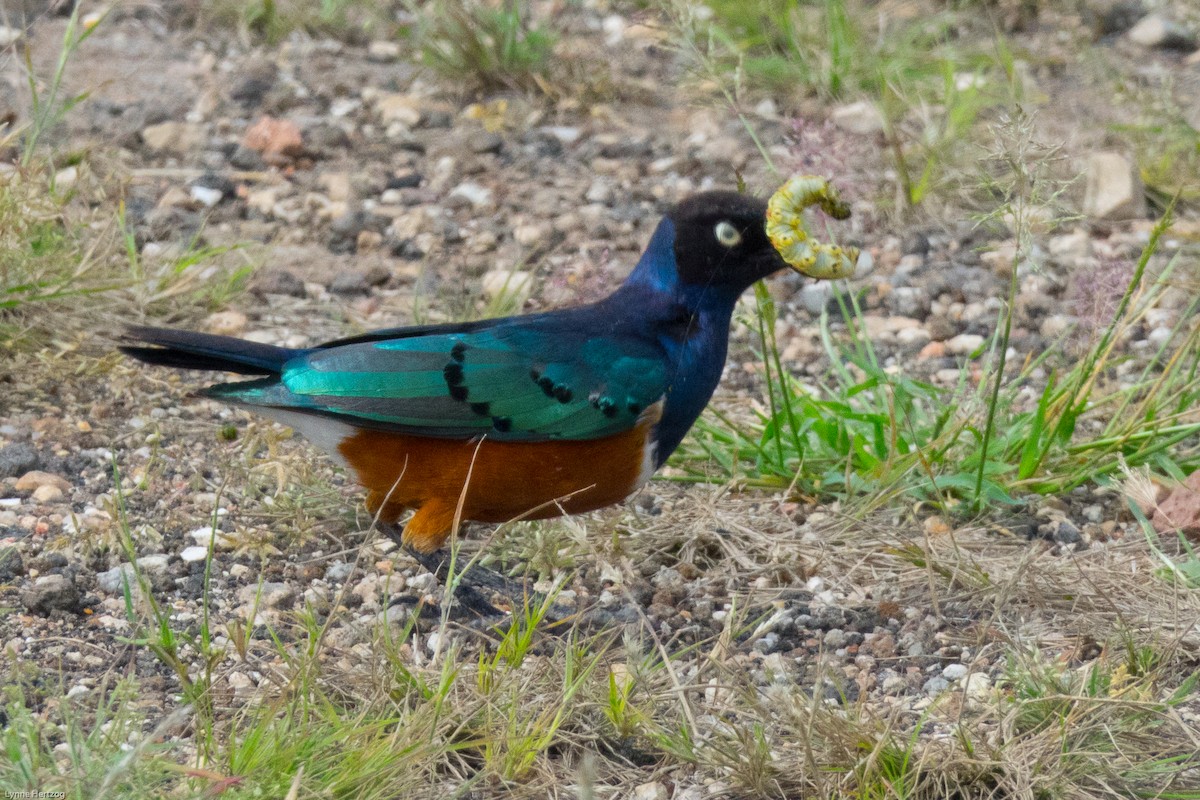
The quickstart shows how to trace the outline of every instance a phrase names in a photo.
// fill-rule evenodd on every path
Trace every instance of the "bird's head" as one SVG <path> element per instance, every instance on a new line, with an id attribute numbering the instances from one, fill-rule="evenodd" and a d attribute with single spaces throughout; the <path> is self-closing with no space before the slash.
<path id="1" fill-rule="evenodd" d="M 693 195 L 673 207 L 660 223 L 629 282 L 685 298 L 690 304 L 719 302 L 731 304 L 741 293 L 755 282 L 789 266 L 768 239 L 765 228 L 767 204 L 763 200 L 730 191 L 710 191 Z"/>

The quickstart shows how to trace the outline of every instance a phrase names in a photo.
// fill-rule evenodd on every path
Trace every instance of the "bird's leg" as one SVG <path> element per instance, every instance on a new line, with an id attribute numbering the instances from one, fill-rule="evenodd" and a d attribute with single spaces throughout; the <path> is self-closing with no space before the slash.
<path id="1" fill-rule="evenodd" d="M 455 596 L 463 608 L 481 617 L 499 617 L 505 614 L 489 602 L 481 588 L 500 593 L 515 599 L 512 584 L 501 575 L 482 567 L 474 566 L 463 572 L 459 573 L 455 582 Z M 405 543 L 403 539 L 403 527 L 394 523 L 379 522 L 380 529 L 427 570 L 436 576 L 441 584 L 446 585 L 450 577 L 451 560 L 446 550 L 439 550 L 432 553 L 424 553 Z"/>

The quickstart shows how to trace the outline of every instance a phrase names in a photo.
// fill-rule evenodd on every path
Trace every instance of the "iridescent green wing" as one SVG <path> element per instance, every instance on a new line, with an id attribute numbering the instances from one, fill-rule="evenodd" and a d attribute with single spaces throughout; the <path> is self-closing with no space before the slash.
<path id="1" fill-rule="evenodd" d="M 214 387 L 209 395 L 251 406 L 268 406 L 329 415 L 386 429 L 434 437 L 469 438 L 487 433 L 489 438 L 522 441 L 601 438 L 633 427 L 642 412 L 663 397 L 667 384 L 665 355 L 655 343 L 633 336 L 589 335 L 564 323 L 548 325 L 542 317 L 523 324 L 512 320 L 492 327 L 354 343 L 315 350 L 286 363 L 280 378 Z"/>

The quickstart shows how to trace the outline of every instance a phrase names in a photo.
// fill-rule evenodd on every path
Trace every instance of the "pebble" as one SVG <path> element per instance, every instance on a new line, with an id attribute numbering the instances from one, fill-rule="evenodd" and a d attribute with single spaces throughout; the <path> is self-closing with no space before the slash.
<path id="1" fill-rule="evenodd" d="M 133 565 L 127 563 L 97 574 L 97 586 L 108 594 L 123 594 L 125 582 L 136 589 L 137 581 Z M 164 588 L 169 580 L 168 566 L 170 562 L 166 554 L 153 554 L 136 559 L 137 567 L 154 588 Z"/>
<path id="2" fill-rule="evenodd" d="M 304 283 L 295 275 L 286 269 L 268 269 L 256 274 L 251 290 L 261 295 L 274 294 L 301 298 L 306 297 Z"/>
<path id="3" fill-rule="evenodd" d="M 610 182 L 598 177 L 589 186 L 584 195 L 585 200 L 594 203 L 600 203 L 606 205 L 611 205 L 615 197 L 613 189 Z"/>
<path id="4" fill-rule="evenodd" d="M 987 697 L 990 693 L 992 683 L 990 678 L 987 674 L 980 672 L 970 673 L 963 683 L 964 694 L 969 698 L 973 700 L 981 700 Z"/>
<path id="5" fill-rule="evenodd" d="M 39 453 L 33 446 L 25 442 L 15 442 L 0 448 L 0 479 L 21 475 L 36 469 L 40 461 Z"/>
<path id="6" fill-rule="evenodd" d="M 380 92 L 374 97 L 373 106 L 381 121 L 386 125 L 397 123 L 409 128 L 416 127 L 421 120 L 422 116 L 419 100 L 411 95 L 385 92 Z"/>
<path id="7" fill-rule="evenodd" d="M 204 323 L 204 327 L 209 333 L 228 336 L 240 336 L 245 330 L 248 323 L 247 315 L 235 310 L 227 310 L 209 314 Z"/>
<path id="8" fill-rule="evenodd" d="M 196 544 L 207 548 L 214 539 L 214 529 L 210 526 L 205 526 L 194 530 L 188 534 Z M 225 551 L 233 550 L 236 546 L 236 541 L 231 537 L 224 533 L 217 531 L 215 535 L 216 540 L 215 545 L 215 549 Z"/>
<path id="9" fill-rule="evenodd" d="M 968 674 L 969 670 L 965 665 L 958 663 L 952 663 L 943 668 L 942 673 L 942 677 L 949 681 L 956 681 L 960 680 Z"/>
<path id="10" fill-rule="evenodd" d="M 833 285 L 827 281 L 815 281 L 803 285 L 798 294 L 801 306 L 812 315 L 819 315 L 831 301 L 834 295 Z"/>
<path id="11" fill-rule="evenodd" d="M 539 129 L 540 132 L 545 134 L 565 145 L 573 144 L 581 138 L 582 132 L 580 128 L 569 126 L 548 126 Z"/>
<path id="12" fill-rule="evenodd" d="M 1083 205 L 1083 214 L 1095 219 L 1112 220 L 1128 219 L 1143 216 L 1145 212 L 1145 199 L 1139 175 L 1133 163 L 1120 152 L 1094 152 L 1088 156 L 1085 168 L 1086 184 Z"/>
<path id="13" fill-rule="evenodd" d="M 1128 31 L 1127 36 L 1133 42 L 1141 46 L 1148 48 L 1183 50 L 1193 50 L 1196 46 L 1196 37 L 1184 26 L 1159 14 L 1151 14 L 1144 17 Z"/>
<path id="14" fill-rule="evenodd" d="M 346 580 L 352 573 L 354 569 L 354 565 L 350 563 L 342 561 L 336 561 L 329 565 L 325 573 L 325 580 L 334 583 L 339 583 Z"/>
<path id="15" fill-rule="evenodd" d="M 31 492 L 43 487 L 50 486 L 55 487 L 64 492 L 70 490 L 71 484 L 63 477 L 44 471 L 33 470 L 27 472 L 18 479 L 14 488 L 19 492 Z"/>
<path id="16" fill-rule="evenodd" d="M 206 560 L 208 553 L 208 548 L 200 545 L 194 545 L 184 548 L 180 553 L 180 558 L 186 563 L 191 563 L 200 562 Z"/>
<path id="17" fill-rule="evenodd" d="M 456 200 L 462 201 L 476 210 L 488 208 L 493 204 L 493 191 L 475 182 L 468 181 L 460 184 L 453 188 L 447 197 L 448 202 Z"/>
<path id="18" fill-rule="evenodd" d="M 59 487 L 52 485 L 43 485 L 34 490 L 31 497 L 34 501 L 42 504 L 51 503 L 61 500 L 64 496 L 63 492 Z"/>
<path id="19" fill-rule="evenodd" d="M 367 281 L 364 273 L 356 271 L 343 271 L 334 276 L 328 287 L 331 294 L 343 296 L 366 295 L 370 293 L 370 286 Z"/>
<path id="20" fill-rule="evenodd" d="M 894 314 L 920 320 L 928 316 L 930 310 L 931 302 L 926 291 L 919 287 L 899 287 L 894 289 L 887 295 L 886 302 L 889 310 Z"/>
<path id="21" fill-rule="evenodd" d="M 945 678 L 941 676 L 934 676 L 926 681 L 923 686 L 923 691 L 930 696 L 935 696 L 945 691 L 949 688 L 950 682 Z"/>
<path id="22" fill-rule="evenodd" d="M 1168 343 L 1171 339 L 1173 335 L 1173 329 L 1166 327 L 1158 327 L 1153 329 L 1147 334 L 1146 339 L 1152 347 L 1159 348 Z"/>
<path id="23" fill-rule="evenodd" d="M 399 42 L 391 40 L 373 40 L 368 44 L 367 51 L 367 56 L 368 60 L 382 63 L 396 61 L 401 55 L 401 46 Z"/>
<path id="24" fill-rule="evenodd" d="M 246 604 L 256 604 L 261 608 L 278 608 L 290 605 L 296 595 L 296 588 L 290 584 L 282 582 L 265 582 L 260 585 L 255 584 L 244 587 L 238 591 L 238 600 Z"/>
<path id="25" fill-rule="evenodd" d="M 22 38 L 23 32 L 20 28 L 2 25 L 0 25 L 0 48 L 7 47 Z"/>
<path id="26" fill-rule="evenodd" d="M 36 578 L 34 584 L 21 592 L 21 601 L 30 612 L 43 615 L 55 610 L 68 611 L 77 611 L 82 601 L 82 594 L 73 581 L 60 574 L 52 574 Z"/>
<path id="27" fill-rule="evenodd" d="M 552 226 L 542 223 L 531 223 L 517 226 L 513 231 L 513 240 L 525 248 L 533 247 L 549 240 L 553 232 Z"/>
<path id="28" fill-rule="evenodd" d="M 239 76 L 230 91 L 231 99 L 247 108 L 252 108 L 261 104 L 276 82 L 279 70 L 277 65 L 271 60 L 266 58 L 254 58 L 241 65 Z"/>
<path id="29" fill-rule="evenodd" d="M 436 591 L 438 584 L 437 577 L 430 573 L 426 572 L 418 574 L 407 579 L 407 585 L 415 592 L 421 595 L 426 595 L 431 594 Z"/>
<path id="30" fill-rule="evenodd" d="M 635 787 L 632 794 L 632 800 L 668 800 L 670 793 L 666 785 L 658 781 L 654 781 L 641 784 Z"/>
<path id="31" fill-rule="evenodd" d="M 142 142 L 153 152 L 181 156 L 187 156 L 203 148 L 207 140 L 207 135 L 202 127 L 194 124 L 169 121 L 147 127 L 141 131 Z"/>
<path id="32" fill-rule="evenodd" d="M 1063 544 L 1074 544 L 1080 542 L 1082 539 L 1080 531 L 1071 521 L 1065 519 L 1060 521 L 1053 534 L 1053 540 L 1058 543 Z"/>
<path id="33" fill-rule="evenodd" d="M 220 189 L 199 185 L 194 185 L 189 188 L 189 195 L 191 199 L 208 208 L 215 206 L 221 201 L 224 196 L 224 192 Z"/>
<path id="34" fill-rule="evenodd" d="M 984 336 L 977 334 L 960 334 L 951 338 L 945 342 L 946 351 L 953 355 L 970 355 L 979 349 L 983 344 L 985 340 Z"/>

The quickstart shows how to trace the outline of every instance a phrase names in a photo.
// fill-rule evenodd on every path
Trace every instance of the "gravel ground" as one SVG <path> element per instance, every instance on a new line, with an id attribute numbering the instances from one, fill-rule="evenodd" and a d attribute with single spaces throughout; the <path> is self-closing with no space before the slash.
<path id="1" fill-rule="evenodd" d="M 524 311 L 595 299 L 628 273 L 664 207 L 701 188 L 733 186 L 737 173 L 762 194 L 775 186 L 739 120 L 684 77 L 682 58 L 644 14 L 619 15 L 585 2 L 561 10 L 562 41 L 585 63 L 606 65 L 607 96 L 552 101 L 511 92 L 472 96 L 376 43 L 351 44 L 294 36 L 275 48 L 246 47 L 231 31 L 200 34 L 166 9 L 115 9 L 70 64 L 69 84 L 95 89 L 58 132 L 60 146 L 96 155 L 79 184 L 117 187 L 143 258 L 159 264 L 193 244 L 250 246 L 213 263 L 248 258 L 257 265 L 248 290 L 212 313 L 194 310 L 164 321 L 291 346 L 410 321 L 447 319 L 513 303 Z M 208 378 L 145 368 L 111 356 L 111 327 L 19 360 L 20 372 L 0 377 L 0 607 L 0 644 L 19 661 L 59 676 L 68 693 L 93 691 L 111 673 L 136 673 L 148 709 L 178 703 L 178 679 L 145 649 L 130 645 L 120 521 L 127 520 L 141 571 L 180 627 L 195 629 L 205 594 L 206 548 L 217 529 L 208 599 L 216 627 L 253 617 L 285 631 L 293 610 L 345 608 L 328 641 L 350 663 L 371 657 L 358 647 L 374 622 L 441 599 L 438 582 L 371 529 L 353 482 L 284 429 L 189 394 Z M 1040 641 L 1078 661 L 1096 657 L 1114 612 L 1104 607 L 1105 586 L 1075 587 L 1080 563 L 1114 576 L 1145 561 L 1145 541 L 1116 492 L 1088 489 L 1038 500 L 1000 521 L 964 528 L 902 504 L 866 523 L 838 509 L 774 495 L 656 482 L 623 506 L 568 522 L 471 528 L 463 549 L 546 587 L 557 574 L 571 575 L 556 603 L 596 628 L 649 629 L 671 650 L 713 639 L 743 615 L 730 651 L 765 686 L 784 673 L 846 704 L 863 698 L 916 710 L 946 691 L 985 694 L 1003 664 L 992 634 L 1007 627 L 1043 630 Z M 869 333 L 885 366 L 939 385 L 953 386 L 994 325 L 1015 243 L 1003 226 L 976 226 L 964 207 L 904 221 L 877 202 L 893 184 L 878 133 L 856 134 L 823 120 L 837 109 L 761 102 L 745 113 L 785 172 L 831 158 L 855 208 L 854 222 L 837 234 L 871 252 L 874 270 L 855 279 Z M 1035 263 L 1022 265 L 1012 344 L 1016 363 L 1045 349 L 1073 324 L 1082 340 L 1096 327 L 1153 225 L 1144 213 L 1088 218 L 1035 231 Z M 1087 32 L 1087 14 L 1050 20 L 1013 35 L 1023 49 L 1052 54 L 1031 76 L 1044 95 L 1038 131 L 1066 145 L 1065 173 L 1086 172 L 1089 158 L 1111 147 L 1104 127 L 1129 111 L 1103 101 L 1107 89 L 1078 66 L 1052 57 Z M 806 379 L 826 373 L 815 314 L 832 302 L 829 287 L 786 276 L 773 280 L 785 366 Z M 1118 30 L 1094 45 L 1109 62 L 1149 82 L 1170 80 L 1182 107 L 1200 108 L 1200 57 L 1138 45 Z M 761 392 L 749 328 L 738 329 L 719 403 L 742 407 Z M 1130 371 L 1167 336 L 1193 291 L 1184 284 L 1168 293 L 1127 348 Z M 227 704 L 252 693 L 278 663 L 275 651 L 263 643 L 255 656 L 226 664 Z M 1200 224 L 1186 211 L 1151 266 L 1181 254 L 1194 271 Z M 25 34 L 36 65 L 55 59 L 65 21 L 50 13 Z M 964 574 L 936 580 L 898 555 L 913 542 L 944 555 Z M 19 72 L 11 50 L 0 53 L 0 110 L 24 111 Z M 1063 196 L 1068 211 L 1085 208 L 1083 181 Z M 971 586 L 967 566 L 986 566 L 991 582 Z M 453 634 L 471 642 L 477 630 L 464 618 Z M 1096 125 L 1079 126 L 1079 108 L 1096 111 Z M 1196 652 L 1179 612 L 1180 637 Z"/>

